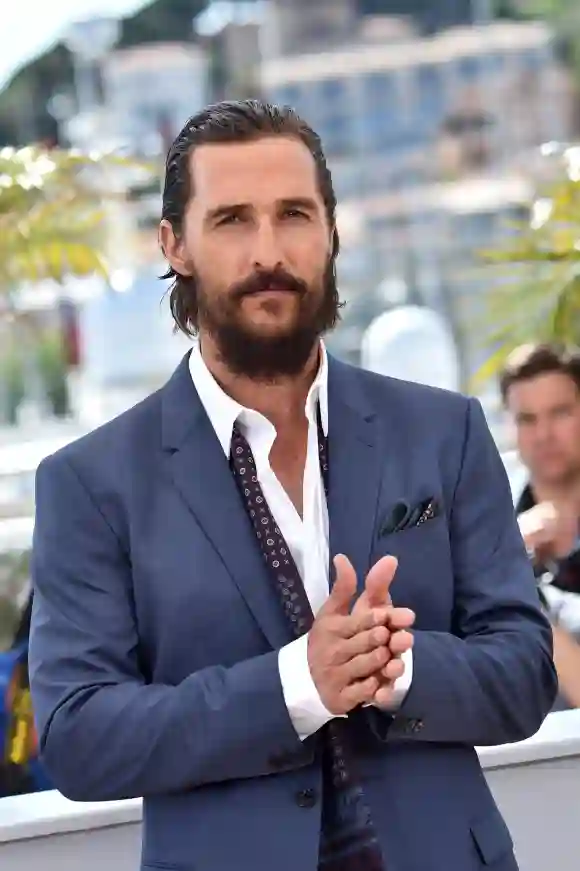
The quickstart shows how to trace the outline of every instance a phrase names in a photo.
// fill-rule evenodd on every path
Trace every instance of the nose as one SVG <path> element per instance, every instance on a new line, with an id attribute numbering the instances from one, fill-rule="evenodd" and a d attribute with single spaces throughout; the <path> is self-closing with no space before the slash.
<path id="1" fill-rule="evenodd" d="M 253 265 L 255 269 L 268 271 L 273 270 L 282 266 L 282 255 L 279 237 L 271 220 L 267 218 L 264 218 L 257 223 L 254 239 L 253 258 Z"/>
<path id="2" fill-rule="evenodd" d="M 543 448 L 551 446 L 553 439 L 552 427 L 548 421 L 539 421 L 537 424 L 535 433 L 536 443 Z"/>

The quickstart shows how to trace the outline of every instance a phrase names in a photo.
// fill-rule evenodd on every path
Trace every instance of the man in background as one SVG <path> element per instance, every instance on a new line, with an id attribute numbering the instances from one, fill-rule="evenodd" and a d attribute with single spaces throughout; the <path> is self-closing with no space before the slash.
<path id="1" fill-rule="evenodd" d="M 555 655 L 561 690 L 568 704 L 580 708 L 580 648 L 575 639 L 580 637 L 580 351 L 549 344 L 527 344 L 516 349 L 510 356 L 500 378 L 500 385 L 503 401 L 514 422 L 518 453 L 530 476 L 516 503 L 520 528 L 546 603 L 553 626 Z M 541 583 L 549 578 L 550 584 Z"/>

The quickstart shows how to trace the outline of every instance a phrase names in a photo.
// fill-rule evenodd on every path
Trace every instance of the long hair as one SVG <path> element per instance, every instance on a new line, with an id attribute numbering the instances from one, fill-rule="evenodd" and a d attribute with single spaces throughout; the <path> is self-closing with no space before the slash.
<path id="1" fill-rule="evenodd" d="M 185 211 L 190 198 L 194 194 L 190 170 L 190 155 L 197 146 L 210 143 L 232 143 L 253 141 L 261 138 L 274 136 L 295 137 L 306 146 L 314 159 L 319 190 L 324 203 L 329 226 L 335 228 L 336 213 L 336 201 L 331 174 L 326 162 L 320 138 L 310 126 L 290 107 L 274 105 L 256 100 L 221 102 L 207 107 L 188 120 L 170 147 L 166 160 L 162 210 L 162 219 L 168 221 L 177 239 L 182 235 Z M 170 266 L 161 278 L 174 280 L 169 289 L 170 308 L 176 331 L 180 330 L 188 336 L 196 336 L 198 325 L 197 287 L 195 277 L 180 275 Z M 340 243 L 335 229 L 330 268 L 334 271 Z"/>

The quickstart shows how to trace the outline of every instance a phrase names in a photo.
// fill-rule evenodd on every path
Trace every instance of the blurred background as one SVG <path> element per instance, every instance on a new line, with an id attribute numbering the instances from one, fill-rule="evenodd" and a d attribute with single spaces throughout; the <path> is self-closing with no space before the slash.
<path id="1" fill-rule="evenodd" d="M 32 531 L 34 470 L 42 457 L 133 404 L 165 381 L 188 345 L 172 332 L 157 241 L 161 185 L 166 149 L 187 118 L 209 102 L 225 98 L 260 97 L 294 106 L 321 135 L 335 183 L 342 248 L 338 286 L 347 303 L 341 325 L 327 341 L 331 352 L 352 363 L 476 393 L 481 399 L 516 494 L 524 479 L 500 402 L 496 373 L 509 351 L 522 341 L 578 337 L 580 230 L 578 223 L 580 159 L 580 4 L 575 0 L 190 0 L 100 0 L 54 0 L 48 5 L 22 0 L 1 12 L 0 43 L 0 651 L 13 651 L 28 592 L 27 555 Z"/>

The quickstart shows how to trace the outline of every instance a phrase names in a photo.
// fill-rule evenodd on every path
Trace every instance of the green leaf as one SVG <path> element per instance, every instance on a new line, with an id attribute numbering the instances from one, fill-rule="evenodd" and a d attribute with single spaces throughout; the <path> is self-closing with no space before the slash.
<path id="1" fill-rule="evenodd" d="M 74 151 L 56 150 L 48 152 L 40 147 L 27 147 L 22 149 L 0 148 L 0 293 L 10 297 L 19 285 L 26 282 L 35 283 L 48 278 L 61 283 L 69 276 L 106 275 L 105 242 L 106 238 L 105 215 L 107 202 L 125 198 L 119 191 L 119 172 L 139 173 L 146 177 L 154 176 L 157 167 L 150 163 L 110 154 L 83 154 Z"/>
<path id="2" fill-rule="evenodd" d="M 547 341 L 580 342 L 580 183 L 569 178 L 564 171 L 559 173 L 543 189 L 541 195 L 551 200 L 551 208 L 543 225 L 538 227 L 521 221 L 497 249 L 480 252 L 479 259 L 491 289 L 488 293 L 482 325 L 485 345 L 490 349 L 489 359 L 477 375 L 477 383 L 496 374 L 510 351 L 518 345 L 530 341 Z M 499 341 L 501 350 L 496 350 Z"/>

